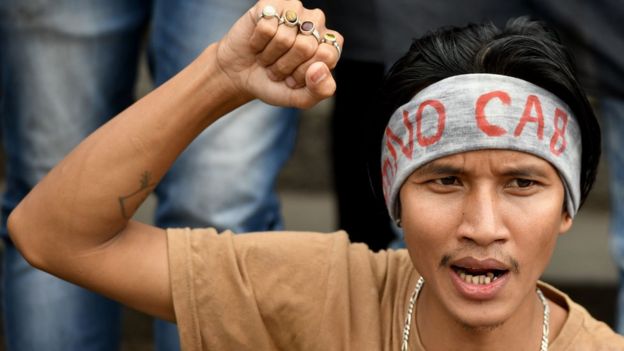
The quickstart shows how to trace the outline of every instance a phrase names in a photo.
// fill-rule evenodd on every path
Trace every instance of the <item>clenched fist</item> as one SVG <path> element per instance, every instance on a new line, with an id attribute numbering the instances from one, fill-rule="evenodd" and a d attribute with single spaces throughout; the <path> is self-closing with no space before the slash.
<path id="1" fill-rule="evenodd" d="M 320 9 L 305 9 L 299 0 L 261 0 L 242 17 L 241 17 L 217 45 L 217 65 L 226 75 L 240 94 L 260 99 L 270 104 L 303 108 L 307 108 L 332 95 L 335 90 L 335 82 L 330 72 L 335 66 L 340 57 L 343 39 L 340 34 L 325 27 L 325 15 Z"/>

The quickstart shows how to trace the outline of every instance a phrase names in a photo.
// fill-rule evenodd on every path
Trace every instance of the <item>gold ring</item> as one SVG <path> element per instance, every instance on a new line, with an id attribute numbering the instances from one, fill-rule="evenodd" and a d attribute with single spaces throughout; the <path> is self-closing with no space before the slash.
<path id="1" fill-rule="evenodd" d="M 341 48 L 337 41 L 337 38 L 335 34 L 331 33 L 327 32 L 329 33 L 325 33 L 322 39 L 322 43 L 330 44 L 330 45 L 334 46 L 338 53 L 338 57 L 340 58 L 341 54 Z"/>
<path id="2" fill-rule="evenodd" d="M 280 21 L 290 27 L 294 27 L 298 25 L 299 21 L 298 16 L 296 12 L 292 10 L 286 10 L 282 17 L 282 21 Z"/>

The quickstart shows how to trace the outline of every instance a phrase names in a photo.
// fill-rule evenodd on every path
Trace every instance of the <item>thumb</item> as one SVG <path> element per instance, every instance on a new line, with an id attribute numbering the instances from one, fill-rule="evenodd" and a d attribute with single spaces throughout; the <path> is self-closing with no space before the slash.
<path id="1" fill-rule="evenodd" d="M 321 62 L 316 62 L 311 64 L 306 72 L 305 78 L 306 84 L 304 88 L 302 89 L 304 101 L 303 105 L 306 107 L 311 107 L 322 100 L 333 95 L 336 89 L 336 83 L 329 69 L 325 63 Z"/>

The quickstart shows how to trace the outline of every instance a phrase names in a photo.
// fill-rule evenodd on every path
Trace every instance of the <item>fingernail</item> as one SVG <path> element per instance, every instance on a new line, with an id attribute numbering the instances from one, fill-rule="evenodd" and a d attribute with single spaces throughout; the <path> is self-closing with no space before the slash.
<path id="1" fill-rule="evenodd" d="M 291 88 L 292 88 L 296 87 L 297 83 L 295 79 L 291 76 L 289 76 L 285 81 L 287 86 Z"/>
<path id="2" fill-rule="evenodd" d="M 313 83 L 318 83 L 323 80 L 327 77 L 327 73 L 325 69 L 320 69 L 318 70 L 312 74 L 311 79 Z"/>

